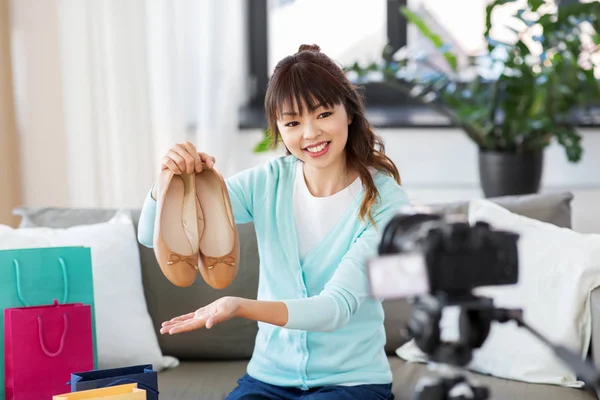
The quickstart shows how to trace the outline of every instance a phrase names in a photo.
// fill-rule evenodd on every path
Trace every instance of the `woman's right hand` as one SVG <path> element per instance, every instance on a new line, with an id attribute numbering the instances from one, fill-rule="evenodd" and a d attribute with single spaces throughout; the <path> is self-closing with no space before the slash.
<path id="1" fill-rule="evenodd" d="M 213 168 L 215 162 L 215 158 L 206 154 L 207 153 L 198 152 L 194 144 L 188 141 L 179 143 L 172 147 L 162 159 L 160 170 L 170 169 L 174 174 L 188 174 L 201 172 L 203 168 L 203 163 L 205 163 L 208 168 Z M 151 195 L 152 199 L 156 200 L 157 196 L 156 187 L 154 184 Z"/>
<path id="2" fill-rule="evenodd" d="M 204 153 L 198 152 L 194 144 L 188 141 L 177 144 L 168 151 L 161 161 L 161 171 L 167 169 L 171 170 L 175 174 L 189 174 L 202 172 L 204 162 L 210 169 L 214 166 L 215 158 Z"/>

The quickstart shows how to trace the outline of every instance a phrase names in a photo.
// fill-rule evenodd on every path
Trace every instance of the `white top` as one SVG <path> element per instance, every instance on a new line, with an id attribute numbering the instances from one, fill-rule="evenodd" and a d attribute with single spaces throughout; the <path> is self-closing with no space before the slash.
<path id="1" fill-rule="evenodd" d="M 324 197 L 316 197 L 311 194 L 306 183 L 303 172 L 303 162 L 298 161 L 295 176 L 293 202 L 295 223 L 297 232 L 300 259 L 302 262 L 307 255 L 327 234 L 337 223 L 341 219 L 347 208 L 358 200 L 356 196 L 360 191 L 362 187 L 362 182 L 359 177 L 350 185 L 338 192 L 330 196 Z"/>

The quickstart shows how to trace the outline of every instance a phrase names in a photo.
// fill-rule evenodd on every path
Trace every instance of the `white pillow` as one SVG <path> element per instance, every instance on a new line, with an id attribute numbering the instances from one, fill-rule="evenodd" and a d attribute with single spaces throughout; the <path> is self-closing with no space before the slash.
<path id="1" fill-rule="evenodd" d="M 567 346 L 584 358 L 588 352 L 591 336 L 590 293 L 593 289 L 600 285 L 600 234 L 583 234 L 515 214 L 487 200 L 473 200 L 469 207 L 469 222 L 484 221 L 490 223 L 492 227 L 512 231 L 520 234 L 518 245 L 519 259 L 519 282 L 515 285 L 478 288 L 475 293 L 493 298 L 496 307 L 522 308 L 524 321 L 545 336 L 553 343 Z M 569 367 L 556 358 L 553 352 L 524 328 L 520 328 L 513 322 L 503 323 L 494 323 L 487 339 L 482 348 L 473 352 L 473 359 L 467 369 L 499 377 L 534 383 L 542 383 L 573 387 L 583 386 Z M 424 361 L 425 357 L 418 347 L 411 341 L 397 350 L 397 355 L 408 361 Z"/>
<path id="2" fill-rule="evenodd" d="M 118 211 L 111 220 L 105 223 L 77 226 L 66 229 L 54 229 L 42 227 L 14 229 L 5 225 L 0 225 L 0 249 L 72 246 L 82 246 L 91 248 L 95 308 L 98 361 L 100 369 L 115 368 L 143 364 L 151 364 L 158 371 L 179 365 L 177 359 L 162 354 L 147 306 L 143 289 L 139 253 L 136 236 L 131 217 L 126 211 Z"/>

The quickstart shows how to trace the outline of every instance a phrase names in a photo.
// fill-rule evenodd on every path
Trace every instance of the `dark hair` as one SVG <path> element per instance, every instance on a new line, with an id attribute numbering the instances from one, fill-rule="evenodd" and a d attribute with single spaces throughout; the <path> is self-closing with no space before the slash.
<path id="1" fill-rule="evenodd" d="M 392 160 L 385 155 L 385 147 L 380 137 L 376 135 L 365 117 L 363 101 L 356 88 L 348 79 L 343 70 L 331 58 L 320 52 L 320 46 L 314 45 L 301 45 L 297 53 L 286 57 L 277 64 L 269 81 L 265 99 L 265 108 L 272 144 L 275 148 L 281 139 L 277 124 L 278 116 L 283 105 L 297 105 L 300 115 L 306 105 L 312 113 L 318 106 L 332 107 L 338 104 L 343 104 L 351 122 L 349 126 L 348 139 L 345 150 L 348 167 L 357 171 L 366 190 L 359 215 L 362 220 L 367 216 L 373 224 L 371 209 L 379 195 L 369 168 L 373 167 L 393 177 L 401 185 L 400 175 Z"/>

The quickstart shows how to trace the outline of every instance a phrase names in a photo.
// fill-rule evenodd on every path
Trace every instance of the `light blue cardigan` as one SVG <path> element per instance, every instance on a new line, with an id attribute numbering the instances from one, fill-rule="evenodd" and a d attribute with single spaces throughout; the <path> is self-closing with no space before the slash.
<path id="1" fill-rule="evenodd" d="M 359 220 L 358 213 L 364 190 L 360 192 L 355 203 L 347 209 L 344 216 L 318 245 L 300 262 L 293 210 L 292 195 L 297 159 L 293 156 L 283 156 L 275 159 L 264 165 L 243 171 L 226 180 L 236 224 L 254 222 L 257 237 L 260 265 L 258 300 L 283 301 L 288 306 L 289 320 L 284 328 L 260 322 L 254 352 L 247 371 L 254 378 L 274 385 L 307 388 L 327 385 L 365 383 L 372 384 L 392 383 L 392 375 L 384 349 L 386 337 L 383 324 L 384 316 L 381 301 L 370 297 L 365 260 L 376 254 L 381 232 L 386 224 L 409 200 L 403 189 L 390 177 L 377 171 L 374 178 L 380 196 L 372 211 L 378 230 L 367 221 Z M 146 246 L 152 247 L 156 204 L 149 192 L 143 207 L 139 225 L 138 240 Z"/>

